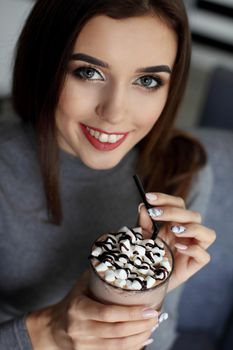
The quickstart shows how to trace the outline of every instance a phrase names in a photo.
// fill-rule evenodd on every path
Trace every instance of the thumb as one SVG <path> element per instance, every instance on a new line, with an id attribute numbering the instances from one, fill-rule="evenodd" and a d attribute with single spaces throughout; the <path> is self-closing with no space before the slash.
<path id="1" fill-rule="evenodd" d="M 140 203 L 138 207 L 138 211 L 139 215 L 138 220 L 139 225 L 142 229 L 144 238 L 148 238 L 150 237 L 153 230 L 153 224 L 151 219 L 148 213 L 144 203 Z"/>

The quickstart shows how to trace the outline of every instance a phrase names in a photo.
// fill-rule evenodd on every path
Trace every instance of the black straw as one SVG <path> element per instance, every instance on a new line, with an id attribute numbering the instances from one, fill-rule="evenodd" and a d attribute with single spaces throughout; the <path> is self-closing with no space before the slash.
<path id="1" fill-rule="evenodd" d="M 152 206 L 147 202 L 146 198 L 145 191 L 143 187 L 142 183 L 138 175 L 133 175 L 134 180 L 141 196 L 144 203 L 148 211 Z M 153 232 L 151 239 L 155 240 L 157 236 L 159 231 L 159 227 L 157 223 L 153 220 L 152 219 L 154 229 Z"/>

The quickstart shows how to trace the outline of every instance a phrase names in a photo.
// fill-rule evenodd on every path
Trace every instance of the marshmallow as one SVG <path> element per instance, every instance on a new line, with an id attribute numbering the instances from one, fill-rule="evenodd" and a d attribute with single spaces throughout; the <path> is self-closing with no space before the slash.
<path id="1" fill-rule="evenodd" d="M 116 244 L 117 242 L 117 238 L 113 235 L 109 234 L 106 242 L 109 243 Z"/>
<path id="2" fill-rule="evenodd" d="M 134 260 L 133 260 L 135 265 L 140 266 L 142 264 L 142 260 L 139 258 L 141 257 L 135 256 Z"/>
<path id="3" fill-rule="evenodd" d="M 161 250 L 157 247 L 156 247 L 152 249 L 152 253 L 154 254 L 159 253 L 160 255 Z"/>
<path id="4" fill-rule="evenodd" d="M 117 263 L 118 266 L 123 268 L 125 264 L 121 261 L 118 260 Z"/>
<path id="5" fill-rule="evenodd" d="M 127 278 L 127 274 L 125 270 L 123 269 L 119 269 L 121 270 L 116 270 L 115 273 L 116 278 L 124 280 L 128 279 Z"/>
<path id="6" fill-rule="evenodd" d="M 136 241 L 137 239 L 135 234 L 130 230 L 128 230 L 127 233 L 128 236 L 130 237 L 132 244 L 136 243 Z"/>
<path id="7" fill-rule="evenodd" d="M 141 256 L 145 256 L 146 250 L 146 248 L 140 245 L 135 245 L 134 250 L 134 251 L 139 252 L 137 253 Z"/>
<path id="8" fill-rule="evenodd" d="M 124 254 L 121 254 L 120 256 L 119 254 L 118 261 L 124 263 L 122 264 L 126 264 L 128 261 L 128 256 Z"/>
<path id="9" fill-rule="evenodd" d="M 133 262 L 128 262 L 127 265 L 126 263 L 124 267 L 127 268 L 132 272 L 138 271 L 137 270 L 137 268 L 131 263 Z"/>
<path id="10" fill-rule="evenodd" d="M 122 240 L 119 245 L 120 246 L 120 250 L 123 252 L 126 252 L 130 250 L 130 242 L 127 238 L 126 240 Z"/>
<path id="11" fill-rule="evenodd" d="M 149 269 L 147 268 L 149 267 L 141 266 L 138 268 L 138 271 L 143 275 L 147 275 Z"/>
<path id="12" fill-rule="evenodd" d="M 147 271 L 147 275 L 150 276 L 154 277 L 152 276 L 154 276 L 154 271 L 150 269 Z"/>
<path id="13" fill-rule="evenodd" d="M 150 239 L 146 239 L 142 241 L 142 244 L 146 246 L 148 246 L 148 248 L 152 248 L 149 246 L 153 246 L 151 247 L 154 248 L 155 244 L 154 240 Z"/>
<path id="14" fill-rule="evenodd" d="M 123 226 L 119 231 L 119 235 L 118 233 L 117 236 L 121 236 L 121 233 L 125 233 L 129 230 L 127 226 Z"/>
<path id="15" fill-rule="evenodd" d="M 105 272 L 105 280 L 108 282 L 114 282 L 116 278 L 115 274 L 113 270 L 109 270 Z"/>
<path id="16" fill-rule="evenodd" d="M 103 251 L 101 247 L 97 247 L 92 251 L 92 255 L 96 257 L 97 257 L 101 254 L 102 254 Z"/>
<path id="17" fill-rule="evenodd" d="M 104 260 L 104 264 L 108 267 L 112 267 L 112 263 L 110 261 L 106 260 L 105 262 Z"/>
<path id="18" fill-rule="evenodd" d="M 113 244 L 111 243 L 104 243 L 103 247 L 105 251 L 108 251 L 113 249 Z"/>
<path id="19" fill-rule="evenodd" d="M 131 281 L 127 279 L 126 281 L 126 285 L 127 289 L 131 289 L 132 283 Z"/>
<path id="20" fill-rule="evenodd" d="M 156 280 L 150 276 L 149 275 L 146 279 L 146 284 L 148 289 L 154 286 L 156 282 Z"/>
<path id="21" fill-rule="evenodd" d="M 140 276 L 137 276 L 137 280 L 138 279 L 142 281 L 144 281 L 144 277 Z"/>
<path id="22" fill-rule="evenodd" d="M 95 267 L 95 268 L 97 272 L 104 272 L 108 270 L 108 268 L 104 262 L 103 262 L 99 264 Z"/>
<path id="23" fill-rule="evenodd" d="M 135 280 L 132 282 L 131 289 L 136 290 L 141 290 L 142 289 L 142 285 L 136 280 Z"/>
<path id="24" fill-rule="evenodd" d="M 142 229 L 139 225 L 139 227 L 133 228 L 133 231 L 136 233 L 140 233 L 138 234 L 142 235 Z"/>
<path id="25" fill-rule="evenodd" d="M 159 248 L 160 249 L 164 249 L 164 244 L 165 243 L 161 242 L 158 244 L 156 243 Z"/>
<path id="26" fill-rule="evenodd" d="M 155 265 L 156 264 L 160 263 L 163 259 L 162 256 L 153 255 L 155 256 L 153 256 L 154 260 Z"/>
<path id="27" fill-rule="evenodd" d="M 171 266 L 167 258 L 166 261 L 164 258 L 163 262 L 162 260 L 160 265 L 166 268 L 169 273 L 171 270 Z"/>
<path id="28" fill-rule="evenodd" d="M 121 288 L 122 288 L 126 287 L 126 280 L 120 279 L 116 279 L 115 281 L 115 285 Z"/>

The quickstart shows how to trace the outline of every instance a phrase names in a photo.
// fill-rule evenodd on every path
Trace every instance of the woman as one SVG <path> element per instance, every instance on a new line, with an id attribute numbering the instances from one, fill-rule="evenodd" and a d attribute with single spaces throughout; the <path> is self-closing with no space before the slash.
<path id="1" fill-rule="evenodd" d="M 201 225 L 201 214 L 192 210 L 191 198 L 208 172 L 204 151 L 199 143 L 190 136 L 174 129 L 174 120 L 186 83 L 190 58 L 190 36 L 184 7 L 181 0 L 147 0 L 92 1 L 38 0 L 26 23 L 19 40 L 14 71 L 13 92 L 14 107 L 22 122 L 8 130 L 1 139 L 1 238 L 1 264 L 5 265 L 1 273 L 1 349 L 117 349 L 140 349 L 153 341 L 149 337 L 158 324 L 158 312 L 144 307 L 107 306 L 93 300 L 87 295 L 88 275 L 87 257 L 93 240 L 101 233 L 119 229 L 122 225 L 135 226 L 139 197 L 132 179 L 135 169 L 139 172 L 149 193 L 146 198 L 155 208 L 151 219 L 165 222 L 161 232 L 169 241 L 173 236 L 176 249 L 175 268 L 169 287 L 170 291 L 181 284 L 209 261 L 208 246 L 215 240 L 215 232 Z M 155 346 L 166 350 L 173 339 L 172 330 L 175 326 L 174 322 L 155 335 Z M 143 206 L 139 206 L 139 222 L 147 235 L 151 234 L 152 222 Z M 172 226 L 178 226 L 182 234 L 172 232 Z M 190 207 L 185 209 L 185 200 L 189 201 Z M 198 193 L 202 197 L 206 201 L 206 193 Z"/>

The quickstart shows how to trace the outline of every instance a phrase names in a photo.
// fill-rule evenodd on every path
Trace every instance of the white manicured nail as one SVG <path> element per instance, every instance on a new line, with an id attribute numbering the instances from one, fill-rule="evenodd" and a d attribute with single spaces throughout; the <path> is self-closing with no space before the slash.
<path id="1" fill-rule="evenodd" d="M 146 346 L 152 344 L 154 340 L 154 339 L 151 338 L 149 339 L 145 342 L 142 344 L 142 346 Z"/>
<path id="2" fill-rule="evenodd" d="M 153 318 L 158 317 L 158 312 L 156 310 L 152 309 L 146 309 L 144 310 L 143 310 L 142 314 L 143 318 Z"/>
<path id="3" fill-rule="evenodd" d="M 146 193 L 146 198 L 149 200 L 153 200 L 151 201 L 156 200 L 158 199 L 156 198 L 158 198 L 156 194 L 150 193 Z"/>
<path id="4" fill-rule="evenodd" d="M 146 205 L 144 203 L 140 203 L 138 207 L 138 213 L 140 213 L 141 208 Z"/>
<path id="5" fill-rule="evenodd" d="M 158 319 L 158 323 L 160 324 L 166 320 L 167 320 L 169 316 L 168 313 L 165 312 L 161 314 Z"/>
<path id="6" fill-rule="evenodd" d="M 171 231 L 176 234 L 180 234 L 186 231 L 186 228 L 184 226 L 180 225 L 176 225 L 171 227 Z"/>
<path id="7" fill-rule="evenodd" d="M 185 250 L 189 247 L 183 244 L 177 243 L 174 245 L 177 249 L 181 250 Z"/>
<path id="8" fill-rule="evenodd" d="M 148 212 L 151 217 L 154 218 L 161 216 L 163 214 L 163 210 L 158 208 L 151 208 L 147 210 L 149 211 Z"/>
<path id="9" fill-rule="evenodd" d="M 159 324 L 158 324 L 152 328 L 151 332 L 153 333 L 159 326 Z"/>

